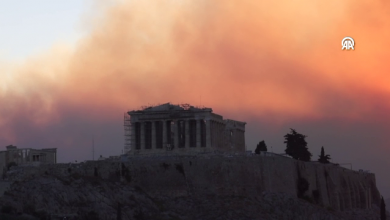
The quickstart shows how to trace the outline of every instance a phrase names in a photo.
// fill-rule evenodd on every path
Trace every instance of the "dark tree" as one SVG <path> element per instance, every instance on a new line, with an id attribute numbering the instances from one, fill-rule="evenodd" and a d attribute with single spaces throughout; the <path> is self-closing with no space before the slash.
<path id="1" fill-rule="evenodd" d="M 385 206 L 386 207 L 383 197 L 381 198 L 380 209 L 380 219 L 382 220 L 386 220 L 386 210 Z"/>
<path id="2" fill-rule="evenodd" d="M 305 139 L 307 136 L 296 132 L 294 129 L 291 129 L 291 133 L 284 135 L 285 139 L 284 143 L 286 143 L 286 151 L 285 149 L 286 154 L 290 155 L 291 156 L 295 159 L 305 161 L 310 161 L 312 155 L 308 150 L 307 145 L 307 141 L 306 143 Z"/>
<path id="3" fill-rule="evenodd" d="M 260 141 L 255 150 L 256 155 L 257 154 L 260 154 L 260 151 L 267 151 L 267 147 L 264 141 L 263 139 L 261 142 Z"/>
<path id="4" fill-rule="evenodd" d="M 321 149 L 321 155 L 319 155 L 319 157 L 318 161 L 321 163 L 329 163 L 330 158 L 331 160 L 330 155 L 325 155 L 323 146 Z"/>

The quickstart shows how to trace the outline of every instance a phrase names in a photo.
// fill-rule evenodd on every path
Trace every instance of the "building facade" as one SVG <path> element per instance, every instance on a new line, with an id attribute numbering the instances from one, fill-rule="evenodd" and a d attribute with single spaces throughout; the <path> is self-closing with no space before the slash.
<path id="1" fill-rule="evenodd" d="M 129 132 L 129 136 L 126 141 L 129 146 L 124 150 L 131 154 L 163 153 L 168 151 L 177 153 L 200 152 L 224 151 L 231 152 L 245 152 L 245 122 L 235 121 L 236 120 L 225 119 L 220 115 L 213 113 L 211 108 L 198 108 L 188 105 L 174 105 L 168 103 L 161 105 L 127 112 L 129 122 L 126 127 L 126 116 L 125 119 L 125 131 Z"/>
<path id="2" fill-rule="evenodd" d="M 7 146 L 5 151 L 0 151 L 0 171 L 6 169 L 9 164 L 14 163 L 18 165 L 24 165 L 46 163 L 56 163 L 57 149 L 55 148 L 38 149 L 26 148 L 22 149 L 12 145 Z"/>

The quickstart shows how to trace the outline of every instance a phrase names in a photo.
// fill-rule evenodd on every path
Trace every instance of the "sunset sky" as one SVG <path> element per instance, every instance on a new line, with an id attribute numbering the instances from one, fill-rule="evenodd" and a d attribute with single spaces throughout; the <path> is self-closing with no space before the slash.
<path id="1" fill-rule="evenodd" d="M 283 153 L 285 148 L 283 136 L 293 128 L 306 135 L 309 149 L 313 155 L 312 159 L 317 160 L 322 145 L 335 163 L 351 163 L 354 170 L 363 169 L 376 173 L 378 189 L 386 198 L 390 197 L 389 176 L 390 162 L 390 2 L 384 1 L 329 0 L 279 1 L 227 0 L 221 1 L 191 0 L 109 0 L 71 0 L 63 1 L 31 0 L 0 1 L 0 148 L 12 144 L 22 148 L 58 147 L 58 162 L 92 159 L 92 137 L 95 141 L 95 158 L 99 156 L 119 155 L 123 148 L 123 113 L 128 110 L 138 109 L 144 105 L 189 103 L 213 108 L 214 112 L 225 117 L 247 122 L 246 131 L 247 149 L 254 150 L 258 141 L 265 140 L 270 152 Z M 341 39 L 351 36 L 356 42 L 354 51 L 341 51 Z"/>

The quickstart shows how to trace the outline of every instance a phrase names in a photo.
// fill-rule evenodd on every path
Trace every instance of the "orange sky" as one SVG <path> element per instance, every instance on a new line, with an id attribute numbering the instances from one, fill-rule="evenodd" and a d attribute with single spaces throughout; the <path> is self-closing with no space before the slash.
<path id="1" fill-rule="evenodd" d="M 336 147 L 329 146 L 335 159 L 354 161 L 378 174 L 384 180 L 378 180 L 383 190 L 389 181 L 381 170 L 388 154 L 389 135 L 390 83 L 389 46 L 390 32 L 390 4 L 386 1 L 298 1 L 207 1 L 168 0 L 164 1 L 143 0 L 139 1 L 121 1 L 116 5 L 107 7 L 90 19 L 89 34 L 73 46 L 57 45 L 20 63 L 0 62 L 0 71 L 10 74 L 0 74 L 0 144 L 7 145 L 12 143 L 24 147 L 55 145 L 63 152 L 63 161 L 73 160 L 71 152 L 78 148 L 88 147 L 93 132 L 105 143 L 111 143 L 118 154 L 123 143 L 122 132 L 122 116 L 124 111 L 145 105 L 169 102 L 208 106 L 224 116 L 248 122 L 247 133 L 248 148 L 253 149 L 258 139 L 281 139 L 274 148 L 283 151 L 282 137 L 290 127 L 301 127 L 315 144 L 313 154 L 316 159 L 322 140 L 342 135 L 334 139 L 344 142 Z M 366 154 L 355 145 L 368 143 L 378 151 L 378 155 L 372 153 L 366 164 L 361 157 Z M 356 43 L 354 51 L 341 51 L 341 40 L 346 36 L 352 36 Z M 89 149 L 82 152 L 78 159 L 85 159 L 89 153 Z M 339 149 L 344 151 L 345 158 L 336 155 Z M 330 133 L 323 132 L 321 137 L 316 131 L 331 129 Z M 348 159 L 346 152 L 357 152 Z M 110 150 L 100 150 L 106 154 Z"/>

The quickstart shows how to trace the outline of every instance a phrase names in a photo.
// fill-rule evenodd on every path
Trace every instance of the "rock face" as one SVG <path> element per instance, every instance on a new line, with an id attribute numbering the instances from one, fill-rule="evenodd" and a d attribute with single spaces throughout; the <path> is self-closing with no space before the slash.
<path id="1" fill-rule="evenodd" d="M 15 181 L 0 200 L 1 205 L 7 207 L 8 212 L 34 214 L 35 216 L 66 215 L 81 219 L 116 219 L 117 213 L 121 213 L 122 219 L 378 219 L 379 193 L 376 187 L 374 174 L 356 172 L 333 165 L 325 165 L 312 162 L 302 162 L 279 156 L 239 156 L 205 155 L 203 156 L 182 156 L 138 157 L 122 158 L 122 161 L 100 161 L 77 164 L 60 164 L 48 166 L 18 168 L 7 175 L 9 179 Z"/>

